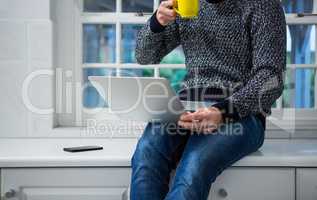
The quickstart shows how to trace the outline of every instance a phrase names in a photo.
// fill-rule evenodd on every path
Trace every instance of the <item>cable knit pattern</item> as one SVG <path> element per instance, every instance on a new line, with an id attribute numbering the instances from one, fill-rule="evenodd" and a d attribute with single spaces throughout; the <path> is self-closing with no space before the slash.
<path id="1" fill-rule="evenodd" d="M 160 62 L 163 57 L 178 46 L 182 45 L 184 51 L 187 73 L 182 86 L 184 88 L 201 87 L 232 88 L 233 93 L 228 98 L 238 112 L 240 117 L 244 117 L 250 114 L 256 114 L 261 113 L 265 115 L 271 114 L 271 107 L 275 100 L 282 94 L 283 88 L 283 76 L 286 64 L 286 25 L 284 13 L 279 0 L 226 0 L 217 4 L 209 3 L 205 0 L 200 0 L 200 7 L 199 16 L 194 19 L 184 19 L 177 17 L 176 21 L 168 25 L 160 32 L 153 32 L 150 27 L 150 19 L 138 34 L 136 50 L 136 59 L 141 64 L 156 64 Z"/>

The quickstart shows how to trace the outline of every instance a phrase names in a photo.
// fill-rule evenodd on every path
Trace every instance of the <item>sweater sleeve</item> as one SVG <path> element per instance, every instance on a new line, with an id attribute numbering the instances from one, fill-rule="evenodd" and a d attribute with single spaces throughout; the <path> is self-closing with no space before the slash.
<path id="1" fill-rule="evenodd" d="M 156 13 L 154 13 L 152 17 L 148 20 L 144 27 L 140 30 L 137 37 L 136 48 L 136 59 L 139 64 L 156 64 L 160 63 L 164 56 L 180 45 L 180 37 L 179 32 L 178 25 L 176 21 L 165 26 L 160 25 L 156 18 Z"/>
<path id="2" fill-rule="evenodd" d="M 240 118 L 253 114 L 261 113 L 265 116 L 271 114 L 269 109 L 273 104 L 281 95 L 283 91 L 283 79 L 286 66 L 286 25 L 284 13 L 279 2 L 276 0 L 268 1 L 264 0 L 254 9 L 254 13 L 251 20 L 251 30 L 252 66 L 250 74 L 250 79 L 238 90 L 233 93 L 229 98 L 219 104 L 217 108 L 224 108 L 225 111 L 231 110 L 232 114 L 227 116 L 231 116 L 237 118 L 237 113 Z"/>

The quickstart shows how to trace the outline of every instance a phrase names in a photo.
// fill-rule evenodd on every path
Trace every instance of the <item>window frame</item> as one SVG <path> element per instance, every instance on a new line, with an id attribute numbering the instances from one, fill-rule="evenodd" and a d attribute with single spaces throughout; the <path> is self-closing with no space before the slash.
<path id="1" fill-rule="evenodd" d="M 292 70 L 301 69 L 312 69 L 316 70 L 315 74 L 314 97 L 314 108 L 282 108 L 282 95 L 277 101 L 277 107 L 272 109 L 272 115 L 267 118 L 267 129 L 273 132 L 278 132 L 279 127 L 285 127 L 286 131 L 290 134 L 290 137 L 294 137 L 296 138 L 300 137 L 301 132 L 309 132 L 313 130 L 317 131 L 317 71 L 317 59 L 314 64 L 286 64 L 287 69 L 294 69 Z M 296 13 L 285 13 L 286 21 L 286 25 L 315 25 L 315 46 L 317 47 L 317 16 L 310 16 L 298 17 Z M 273 120 L 274 116 L 279 115 L 284 112 L 287 119 L 277 120 Z M 291 113 L 295 113 L 296 119 L 291 119 L 286 116 Z M 316 13 L 317 9 L 317 0 L 314 0 L 314 4 L 313 13 Z M 317 50 L 316 48 L 314 57 L 317 58 Z M 312 137 L 317 137 L 317 133 L 315 136 L 308 134 Z M 296 126 L 293 131 L 294 126 L 294 122 Z"/>
<path id="2" fill-rule="evenodd" d="M 74 46 L 75 50 L 74 55 L 75 57 L 74 62 L 77 67 L 73 67 L 75 80 L 83 85 L 82 76 L 82 71 L 86 68 L 116 68 L 117 76 L 120 76 L 120 69 L 125 68 L 135 68 L 142 69 L 149 68 L 154 69 L 154 77 L 159 77 L 159 70 L 164 68 L 181 69 L 185 68 L 185 64 L 168 64 L 146 65 L 140 65 L 136 63 L 121 63 L 121 32 L 122 24 L 145 24 L 150 15 L 146 14 L 142 16 L 136 16 L 136 13 L 117 13 L 121 11 L 121 0 L 117 0 L 116 9 L 117 9 L 116 13 L 94 13 L 83 12 L 83 0 L 73 0 L 76 8 L 74 10 Z M 116 63 L 83 63 L 82 54 L 82 42 L 83 32 L 82 28 L 83 24 L 116 24 Z M 300 137 L 300 136 L 297 130 L 306 131 L 317 130 L 317 119 L 313 118 L 317 115 L 317 71 L 315 74 L 315 95 L 315 107 L 310 109 L 282 108 L 282 96 L 277 101 L 277 108 L 272 108 L 272 117 L 267 117 L 267 130 L 273 133 L 282 131 L 279 124 L 287 130 L 276 137 L 284 137 Z M 83 112 L 82 92 L 74 97 L 78 100 L 81 107 L 79 113 L 74 114 L 72 120 L 59 119 L 60 124 L 71 126 L 75 126 L 86 127 L 84 121 L 90 118 L 98 118 L 100 115 L 88 115 Z M 300 24 L 315 25 L 317 29 L 317 16 L 306 16 L 298 18 L 296 14 L 285 14 L 287 25 L 294 24 Z M 296 129 L 292 132 L 294 120 L 290 119 L 274 120 L 274 115 L 281 115 L 282 112 L 289 113 L 296 113 Z M 317 70 L 317 63 L 312 64 L 287 64 L 287 68 L 297 69 L 300 68 L 311 68 Z M 154 6 L 153 10 L 156 10 L 159 4 L 159 0 L 154 0 Z M 314 0 L 314 12 L 317 12 L 317 0 Z M 315 36 L 316 48 L 317 46 L 317 30 L 315 32 Z M 103 113 L 107 113 L 107 107 L 101 112 Z M 107 116 L 114 119 L 116 119 L 115 116 Z M 315 56 L 317 59 L 317 49 L 315 52 Z M 101 110 L 99 109 L 91 109 L 92 111 Z M 273 134 L 269 136 L 275 138 Z M 317 137 L 317 133 L 316 135 L 311 137 Z"/>

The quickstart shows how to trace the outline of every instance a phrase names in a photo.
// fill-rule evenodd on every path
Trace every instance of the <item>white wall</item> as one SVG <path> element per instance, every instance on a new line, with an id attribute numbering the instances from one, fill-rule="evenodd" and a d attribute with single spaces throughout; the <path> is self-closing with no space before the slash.
<path id="1" fill-rule="evenodd" d="M 1 96 L 0 101 L 0 137 L 16 137 L 45 136 L 41 129 L 53 126 L 53 121 L 51 115 L 40 115 L 32 113 L 27 109 L 22 100 L 22 88 L 23 82 L 28 75 L 38 69 L 52 69 L 52 24 L 50 18 L 50 0 L 0 0 L 0 92 Z M 42 76 L 33 80 L 29 92 L 31 103 L 40 108 L 48 108 L 53 106 L 53 77 Z"/>

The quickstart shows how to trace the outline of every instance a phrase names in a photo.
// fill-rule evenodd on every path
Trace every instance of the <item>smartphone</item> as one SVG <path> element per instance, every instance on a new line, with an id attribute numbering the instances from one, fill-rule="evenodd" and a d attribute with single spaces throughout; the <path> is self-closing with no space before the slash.
<path id="1" fill-rule="evenodd" d="M 79 146 L 77 147 L 71 147 L 63 148 L 64 151 L 69 152 L 81 152 L 88 151 L 101 150 L 104 148 L 100 146 Z"/>

